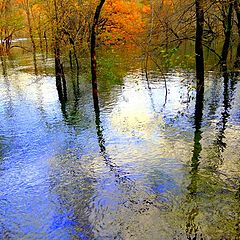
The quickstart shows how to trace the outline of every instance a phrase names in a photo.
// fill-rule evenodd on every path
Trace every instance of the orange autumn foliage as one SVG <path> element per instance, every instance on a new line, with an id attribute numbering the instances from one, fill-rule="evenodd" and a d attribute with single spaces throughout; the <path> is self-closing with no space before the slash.
<path id="1" fill-rule="evenodd" d="M 174 3 L 173 0 L 163 0 L 162 3 L 163 7 L 164 6 L 174 7 Z"/>
<path id="2" fill-rule="evenodd" d="M 135 0 L 122 0 L 116 1 L 112 0 L 108 0 L 105 5 L 99 25 L 99 37 L 102 42 L 107 45 L 116 45 L 125 43 L 133 40 L 136 36 L 144 31 L 145 24 L 143 20 L 143 15 L 150 13 L 150 7 L 141 5 Z"/>

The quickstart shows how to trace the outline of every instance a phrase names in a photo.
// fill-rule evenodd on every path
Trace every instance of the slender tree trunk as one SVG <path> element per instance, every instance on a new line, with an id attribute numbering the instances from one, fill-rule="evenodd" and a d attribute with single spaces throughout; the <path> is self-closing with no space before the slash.
<path id="1" fill-rule="evenodd" d="M 55 63 L 55 67 L 56 83 L 56 87 L 58 92 L 59 100 L 62 101 L 63 99 L 63 92 L 61 78 L 61 66 L 59 57 L 60 53 L 59 54 L 59 49 L 56 45 L 56 43 L 55 41 L 54 51 Z M 56 39 L 54 40 L 56 41 Z"/>
<path id="2" fill-rule="evenodd" d="M 54 48 L 55 66 L 56 84 L 57 92 L 58 90 L 59 100 L 62 101 L 63 99 L 63 93 L 61 77 L 61 70 L 60 53 L 59 43 L 58 34 L 58 22 L 57 5 L 56 0 L 54 0 L 54 4 L 55 20 L 55 25 L 54 27 L 56 28 L 54 32 Z"/>
<path id="3" fill-rule="evenodd" d="M 1 63 L 2 67 L 2 71 L 4 72 L 2 72 L 4 77 L 6 78 L 7 76 L 7 69 L 6 58 L 0 55 Z"/>
<path id="4" fill-rule="evenodd" d="M 47 60 L 48 57 L 48 41 L 46 31 L 44 31 L 45 47 L 45 56 Z"/>
<path id="5" fill-rule="evenodd" d="M 63 64 L 61 63 L 60 67 L 61 65 L 61 76 L 63 87 L 63 91 L 65 100 L 67 100 L 67 85 L 65 76 L 64 71 Z"/>
<path id="6" fill-rule="evenodd" d="M 228 11 L 226 18 L 224 22 L 224 32 L 225 38 L 222 50 L 221 59 L 221 63 L 223 71 L 225 71 L 227 68 L 227 59 L 229 51 L 230 46 L 231 34 L 232 30 L 233 12 L 233 2 L 232 0 L 229 4 Z"/>
<path id="7" fill-rule="evenodd" d="M 42 17 L 38 16 L 38 27 L 37 31 L 38 29 L 39 44 L 42 57 L 42 60 L 44 60 L 44 55 L 43 44 L 42 35 L 41 22 L 41 18 Z"/>
<path id="8" fill-rule="evenodd" d="M 98 93 L 97 74 L 97 70 L 96 51 L 96 43 L 97 27 L 101 11 L 102 8 L 105 2 L 105 0 L 101 0 L 96 8 L 96 9 L 93 21 L 91 35 L 91 65 L 92 83 L 92 91 L 94 103 L 94 105 L 97 109 L 98 107 Z"/>
<path id="9" fill-rule="evenodd" d="M 71 71 L 73 69 L 72 56 L 72 52 L 73 51 L 69 50 L 69 60 Z"/>
<path id="10" fill-rule="evenodd" d="M 79 70 L 79 63 L 78 59 L 77 54 L 75 43 L 74 42 L 73 49 L 74 52 L 73 52 L 76 64 L 77 70 L 78 72 Z"/>
<path id="11" fill-rule="evenodd" d="M 195 200 L 195 199 L 197 195 L 199 182 L 199 168 L 201 157 L 202 146 L 201 144 L 202 134 L 201 125 L 202 127 L 203 107 L 203 94 L 197 96 L 195 108 L 195 114 L 194 119 L 195 117 L 194 126 L 195 124 L 194 139 L 193 152 L 191 162 L 190 181 L 191 179 L 190 183 L 187 188 L 189 192 L 189 194 L 188 198 L 190 202 Z M 198 235 L 198 228 L 196 224 L 195 225 L 196 218 L 199 212 L 199 210 L 198 206 L 193 205 L 193 207 L 190 212 L 189 210 L 188 210 L 186 226 L 186 231 L 187 239 L 197 239 Z"/>
<path id="12" fill-rule="evenodd" d="M 32 25 L 31 20 L 30 13 L 29 0 L 26 0 L 26 12 L 28 25 L 30 38 L 32 44 L 33 52 L 33 57 L 35 72 L 37 75 L 37 68 L 36 53 L 36 45 L 33 35 Z"/>
<path id="13" fill-rule="evenodd" d="M 9 54 L 10 49 L 11 45 L 12 35 L 11 30 L 10 32 L 11 26 L 10 28 L 7 26 L 3 26 L 6 24 L 3 24 L 2 28 L 1 26 L 1 35 L 0 40 L 1 38 L 0 54 L 2 55 Z M 7 1 L 2 1 L 1 6 L 0 12 L 1 18 L 2 19 L 6 20 L 8 19 L 8 15 L 10 11 L 11 7 L 11 3 L 10 0 L 5 0 Z"/>
<path id="14" fill-rule="evenodd" d="M 202 137 L 201 136 L 202 132 L 201 131 L 201 127 L 203 111 L 204 91 L 204 67 L 203 44 L 203 37 L 204 21 L 203 0 L 196 0 L 195 5 L 196 3 L 196 39 L 195 43 L 196 65 L 196 72 L 197 84 L 196 93 L 195 116 L 195 124 L 194 143 L 194 147 L 192 159 L 192 166 L 191 175 L 192 181 L 188 188 L 191 194 L 196 194 L 197 185 L 196 178 L 198 170 L 198 167 L 200 163 L 200 154 L 202 149 L 200 141 Z"/>
<path id="15" fill-rule="evenodd" d="M 203 0 L 196 0 L 195 5 L 196 3 L 196 40 L 195 44 L 196 64 L 196 71 L 197 85 L 197 89 L 203 91 L 204 89 L 204 65 L 203 46 L 203 39 L 204 19 L 204 15 L 203 4 Z"/>
<path id="16" fill-rule="evenodd" d="M 195 193 L 196 195 L 197 185 L 197 179 L 198 167 L 200 163 L 200 155 L 202 150 L 201 141 L 202 137 L 202 133 L 201 126 L 202 128 L 203 108 L 204 96 L 203 92 L 201 92 L 197 91 L 196 101 L 195 106 L 194 125 L 195 129 L 194 136 L 194 144 L 191 167 L 192 167 L 191 172 L 191 183 L 188 187 L 189 192 L 194 195 Z"/>
<path id="17" fill-rule="evenodd" d="M 55 22 L 56 27 L 55 25 L 56 30 L 54 32 L 54 45 L 55 63 L 55 67 L 56 81 L 56 85 L 59 96 L 60 101 L 67 100 L 67 89 L 66 82 L 63 69 L 63 63 L 62 65 L 61 60 L 60 55 L 61 57 L 59 42 L 59 34 L 58 17 L 58 13 L 57 2 L 58 1 L 54 0 Z"/>
<path id="18" fill-rule="evenodd" d="M 234 3 L 234 8 L 237 16 L 237 20 L 238 36 L 238 42 L 237 51 L 235 59 L 234 67 L 236 68 L 240 68 L 240 2 L 239 0 L 235 0 Z"/>
<path id="19" fill-rule="evenodd" d="M 70 45 L 72 46 L 73 54 L 74 56 L 77 69 L 78 72 L 79 70 L 79 64 L 77 54 L 75 42 L 75 40 L 68 31 L 65 30 L 64 33 L 68 36 Z M 72 52 L 70 49 L 69 54 L 69 56 L 71 68 L 73 67 L 72 56 Z"/>

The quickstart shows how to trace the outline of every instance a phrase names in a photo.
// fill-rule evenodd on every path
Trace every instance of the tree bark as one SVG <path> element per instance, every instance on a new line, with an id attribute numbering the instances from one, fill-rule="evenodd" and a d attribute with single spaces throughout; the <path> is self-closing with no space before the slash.
<path id="1" fill-rule="evenodd" d="M 202 91 L 204 90 L 204 65 L 203 46 L 203 37 L 204 19 L 203 0 L 196 0 L 195 5 L 196 3 L 196 39 L 195 44 L 196 64 L 196 70 L 197 86 L 197 90 Z"/>
<path id="2" fill-rule="evenodd" d="M 97 27 L 101 11 L 102 8 L 105 2 L 105 0 L 101 0 L 96 8 L 96 9 L 93 21 L 91 35 L 91 65 L 92 83 L 92 91 L 94 104 L 95 108 L 98 108 L 98 93 L 97 74 L 97 70 L 96 51 L 96 43 Z"/>
<path id="3" fill-rule="evenodd" d="M 240 2 L 239 0 L 235 0 L 234 3 L 234 8 L 236 13 L 237 19 L 238 36 L 238 43 L 236 55 L 235 60 L 234 67 L 236 68 L 240 68 Z"/>
<path id="4" fill-rule="evenodd" d="M 231 37 L 233 16 L 233 2 L 232 0 L 229 4 L 228 11 L 226 18 L 224 22 L 224 33 L 225 37 L 223 46 L 222 51 L 221 58 L 221 62 L 222 70 L 225 71 L 226 71 L 227 67 L 227 59 L 229 51 Z"/>
<path id="5" fill-rule="evenodd" d="M 58 13 L 57 2 L 58 1 L 54 0 L 55 21 L 56 27 L 55 25 L 56 30 L 54 32 L 54 47 L 55 67 L 56 81 L 56 85 L 59 97 L 60 102 L 62 101 L 66 101 L 67 99 L 67 89 L 66 82 L 63 69 L 63 65 L 61 62 L 61 55 L 59 43 L 59 34 L 58 17 Z"/>
<path id="6" fill-rule="evenodd" d="M 203 35 L 204 23 L 204 19 L 203 0 L 196 0 L 196 39 L 195 43 L 196 65 L 196 73 L 197 83 L 196 94 L 195 117 L 195 123 L 194 144 L 194 148 L 192 160 L 192 173 L 193 181 L 190 188 L 192 188 L 189 192 L 193 193 L 196 186 L 195 187 L 195 182 L 194 177 L 196 174 L 198 170 L 198 166 L 200 162 L 199 157 L 200 157 L 201 147 L 201 142 L 200 144 L 201 136 L 201 126 L 203 113 L 204 91 L 204 67 L 203 44 Z"/>
<path id="7" fill-rule="evenodd" d="M 61 78 L 61 65 L 59 56 L 60 54 L 59 49 L 60 48 L 56 47 L 56 42 L 55 43 L 54 49 L 55 61 L 55 69 L 56 83 L 56 87 L 57 89 L 60 102 L 63 101 L 63 92 Z M 54 40 L 56 41 L 56 39 Z"/>

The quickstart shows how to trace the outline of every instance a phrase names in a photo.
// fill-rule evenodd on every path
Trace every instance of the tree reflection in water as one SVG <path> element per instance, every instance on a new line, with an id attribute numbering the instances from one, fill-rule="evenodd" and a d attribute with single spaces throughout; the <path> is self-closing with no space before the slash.
<path id="1" fill-rule="evenodd" d="M 204 89 L 203 87 L 199 89 L 197 87 L 196 98 L 195 111 L 194 122 L 194 126 L 195 130 L 194 135 L 194 142 L 193 153 L 191 161 L 191 166 L 190 177 L 191 181 L 188 187 L 189 195 L 187 201 L 190 203 L 195 201 L 197 193 L 198 183 L 198 169 L 200 162 L 200 154 L 202 150 L 201 140 L 202 138 L 202 131 L 201 129 L 202 125 L 203 109 L 204 93 Z M 199 213 L 199 208 L 197 204 L 198 203 L 194 203 L 194 207 L 187 213 L 186 232 L 187 238 L 190 239 L 197 239 L 198 234 L 199 230 L 199 226 L 195 223 L 195 219 L 196 217 Z"/>

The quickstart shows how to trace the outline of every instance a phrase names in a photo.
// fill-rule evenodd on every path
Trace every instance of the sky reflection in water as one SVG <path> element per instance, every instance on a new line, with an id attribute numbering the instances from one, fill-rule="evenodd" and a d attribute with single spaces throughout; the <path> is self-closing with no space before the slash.
<path id="1" fill-rule="evenodd" d="M 239 85 L 236 81 L 231 89 L 228 85 L 228 99 L 224 99 L 223 78 L 208 74 L 202 125 L 200 136 L 199 166 L 193 171 L 192 158 L 196 133 L 194 127 L 195 95 L 191 81 L 194 76 L 176 72 L 167 73 L 168 93 L 165 103 L 164 79 L 152 71 L 148 82 L 143 73 L 138 70 L 130 71 L 123 79 L 121 84 L 113 85 L 110 93 L 102 91 L 100 95 L 100 116 L 97 120 L 92 105 L 90 83 L 81 88 L 78 96 L 69 90 L 67 103 L 63 105 L 58 101 L 54 77 L 45 75 L 36 77 L 22 71 L 11 71 L 5 76 L 0 78 L 0 195 L 0 238 L 29 239 L 70 239 L 74 238 L 87 239 L 163 239 L 202 237 L 216 239 L 224 238 L 231 239 L 239 237 L 239 199 L 237 193 L 239 177 L 239 110 L 240 104 Z M 68 83 L 70 90 L 72 85 L 70 79 Z M 228 112 L 227 118 L 223 112 Z"/>

